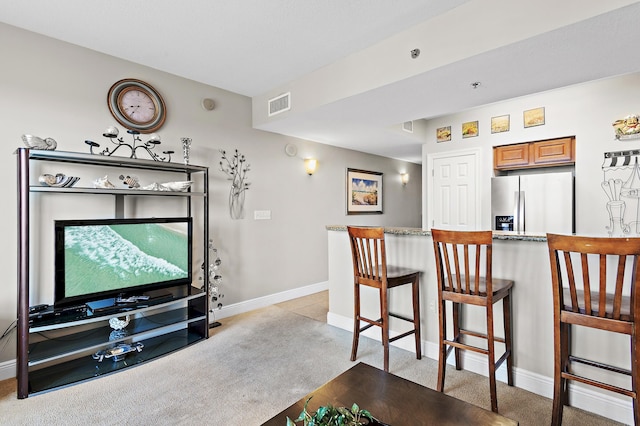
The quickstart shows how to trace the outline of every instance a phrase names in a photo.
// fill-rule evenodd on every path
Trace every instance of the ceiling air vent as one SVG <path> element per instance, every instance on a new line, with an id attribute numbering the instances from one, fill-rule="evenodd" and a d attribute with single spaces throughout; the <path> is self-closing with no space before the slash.
<path id="1" fill-rule="evenodd" d="M 291 109 L 290 102 L 290 92 L 285 93 L 269 100 L 268 103 L 268 116 L 272 116 Z"/>
<path id="2" fill-rule="evenodd" d="M 407 121 L 403 123 L 402 129 L 407 132 L 412 133 L 413 133 L 413 121 Z"/>

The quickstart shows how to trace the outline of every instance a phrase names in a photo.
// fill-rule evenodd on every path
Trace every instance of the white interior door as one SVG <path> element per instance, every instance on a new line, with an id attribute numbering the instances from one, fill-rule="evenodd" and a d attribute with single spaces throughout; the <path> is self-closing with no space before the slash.
<path id="1" fill-rule="evenodd" d="M 431 194 L 427 194 L 428 214 L 430 221 L 429 228 L 435 228 L 457 230 L 476 230 L 480 215 L 479 209 L 478 190 L 477 165 L 479 153 L 475 151 L 467 151 L 458 153 L 453 152 L 440 154 L 430 157 L 431 173 L 431 184 L 426 187 L 431 189 Z"/>

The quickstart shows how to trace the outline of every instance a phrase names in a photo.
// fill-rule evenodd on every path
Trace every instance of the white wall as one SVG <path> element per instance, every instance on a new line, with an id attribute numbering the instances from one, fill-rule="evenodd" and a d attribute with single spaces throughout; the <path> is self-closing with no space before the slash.
<path id="1" fill-rule="evenodd" d="M 490 230 L 490 179 L 493 175 L 492 146 L 548 139 L 576 135 L 575 187 L 576 191 L 576 232 L 582 234 L 607 235 L 605 228 L 609 222 L 606 206 L 608 199 L 600 185 L 603 178 L 602 166 L 605 152 L 640 149 L 640 139 L 619 141 L 614 138 L 613 122 L 630 114 L 640 114 L 640 72 L 628 75 L 595 81 L 493 104 L 428 121 L 427 141 L 423 147 L 423 164 L 427 164 L 426 158 L 429 154 L 477 147 L 481 149 L 484 162 L 480 171 L 482 194 L 482 228 Z M 546 118 L 545 125 L 527 128 L 523 127 L 523 111 L 544 106 Z M 496 134 L 490 132 L 490 117 L 500 116 L 510 114 L 510 131 Z M 461 137 L 461 123 L 479 120 L 479 136 L 465 139 Z M 436 128 L 452 125 L 452 141 L 436 143 Z M 426 222 L 428 198 L 423 198 L 423 215 Z M 424 169 L 425 181 L 430 171 Z M 478 90 L 492 90 L 481 86 Z"/>
<path id="2" fill-rule="evenodd" d="M 173 149 L 180 160 L 180 136 L 193 138 L 191 163 L 210 166 L 210 234 L 218 247 L 222 260 L 224 307 L 327 282 L 327 224 L 357 224 L 420 227 L 421 166 L 255 130 L 251 126 L 251 102 L 249 98 L 1 24 L 0 111 L 4 141 L 4 154 L 0 156 L 0 178 L 7 188 L 0 217 L 6 228 L 0 259 L 0 266 L 5 275 L 0 294 L 0 330 L 4 331 L 16 317 L 16 164 L 15 149 L 22 145 L 20 137 L 24 133 L 56 138 L 60 151 L 88 152 L 86 138 L 104 145 L 109 142 L 101 136 L 105 127 L 116 124 L 107 107 L 107 93 L 111 85 L 122 78 L 136 78 L 149 82 L 163 95 L 168 110 L 166 124 L 157 132 L 162 138 L 162 150 Z M 384 215 L 345 216 L 345 174 L 348 167 L 384 172 Z M 248 176 L 251 187 L 246 196 L 246 218 L 232 221 L 228 214 L 227 201 L 230 184 L 218 169 L 221 148 L 231 152 L 237 147 L 252 166 Z M 70 209 L 63 212 L 39 195 L 31 196 L 43 226 L 60 214 L 77 218 L 113 214 L 112 205 L 99 198 L 69 196 Z M 38 278 L 39 298 L 31 303 L 50 303 L 52 276 L 36 265 L 32 274 Z M 9 340 L 0 341 L 0 364 L 15 357 L 15 336 L 14 332 Z M 319 159 L 319 170 L 312 177 L 305 174 L 302 159 L 308 155 Z M 253 210 L 271 210 L 272 220 L 253 221 Z M 214 99 L 217 107 L 209 113 L 199 105 L 204 96 Z M 286 156 L 284 148 L 290 142 L 298 147 L 297 157 Z M 399 174 L 406 171 L 414 177 L 406 187 L 401 186 Z M 52 249 L 51 236 L 39 238 L 43 250 Z"/>

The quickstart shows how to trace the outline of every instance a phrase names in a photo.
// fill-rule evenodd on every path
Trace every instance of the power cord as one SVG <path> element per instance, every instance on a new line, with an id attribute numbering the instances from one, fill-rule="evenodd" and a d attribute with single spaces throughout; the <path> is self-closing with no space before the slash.
<path id="1" fill-rule="evenodd" d="M 9 341 L 8 337 L 11 333 L 11 332 L 17 328 L 17 319 L 15 319 L 7 328 L 0 337 L 0 342 L 2 342 L 2 344 L 0 347 L 0 353 L 2 353 L 6 347 Z"/>

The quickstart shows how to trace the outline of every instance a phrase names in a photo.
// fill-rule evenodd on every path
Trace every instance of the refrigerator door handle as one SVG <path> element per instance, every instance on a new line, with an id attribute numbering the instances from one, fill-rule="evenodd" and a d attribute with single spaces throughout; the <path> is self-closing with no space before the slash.
<path id="1" fill-rule="evenodd" d="M 514 194 L 513 209 L 513 231 L 514 231 L 518 232 L 519 230 L 520 225 L 519 204 L 519 192 L 515 190 Z"/>
<path id="2" fill-rule="evenodd" d="M 525 191 L 521 191 L 519 194 L 519 206 L 518 227 L 518 231 L 523 233 L 526 232 L 525 201 Z"/>

